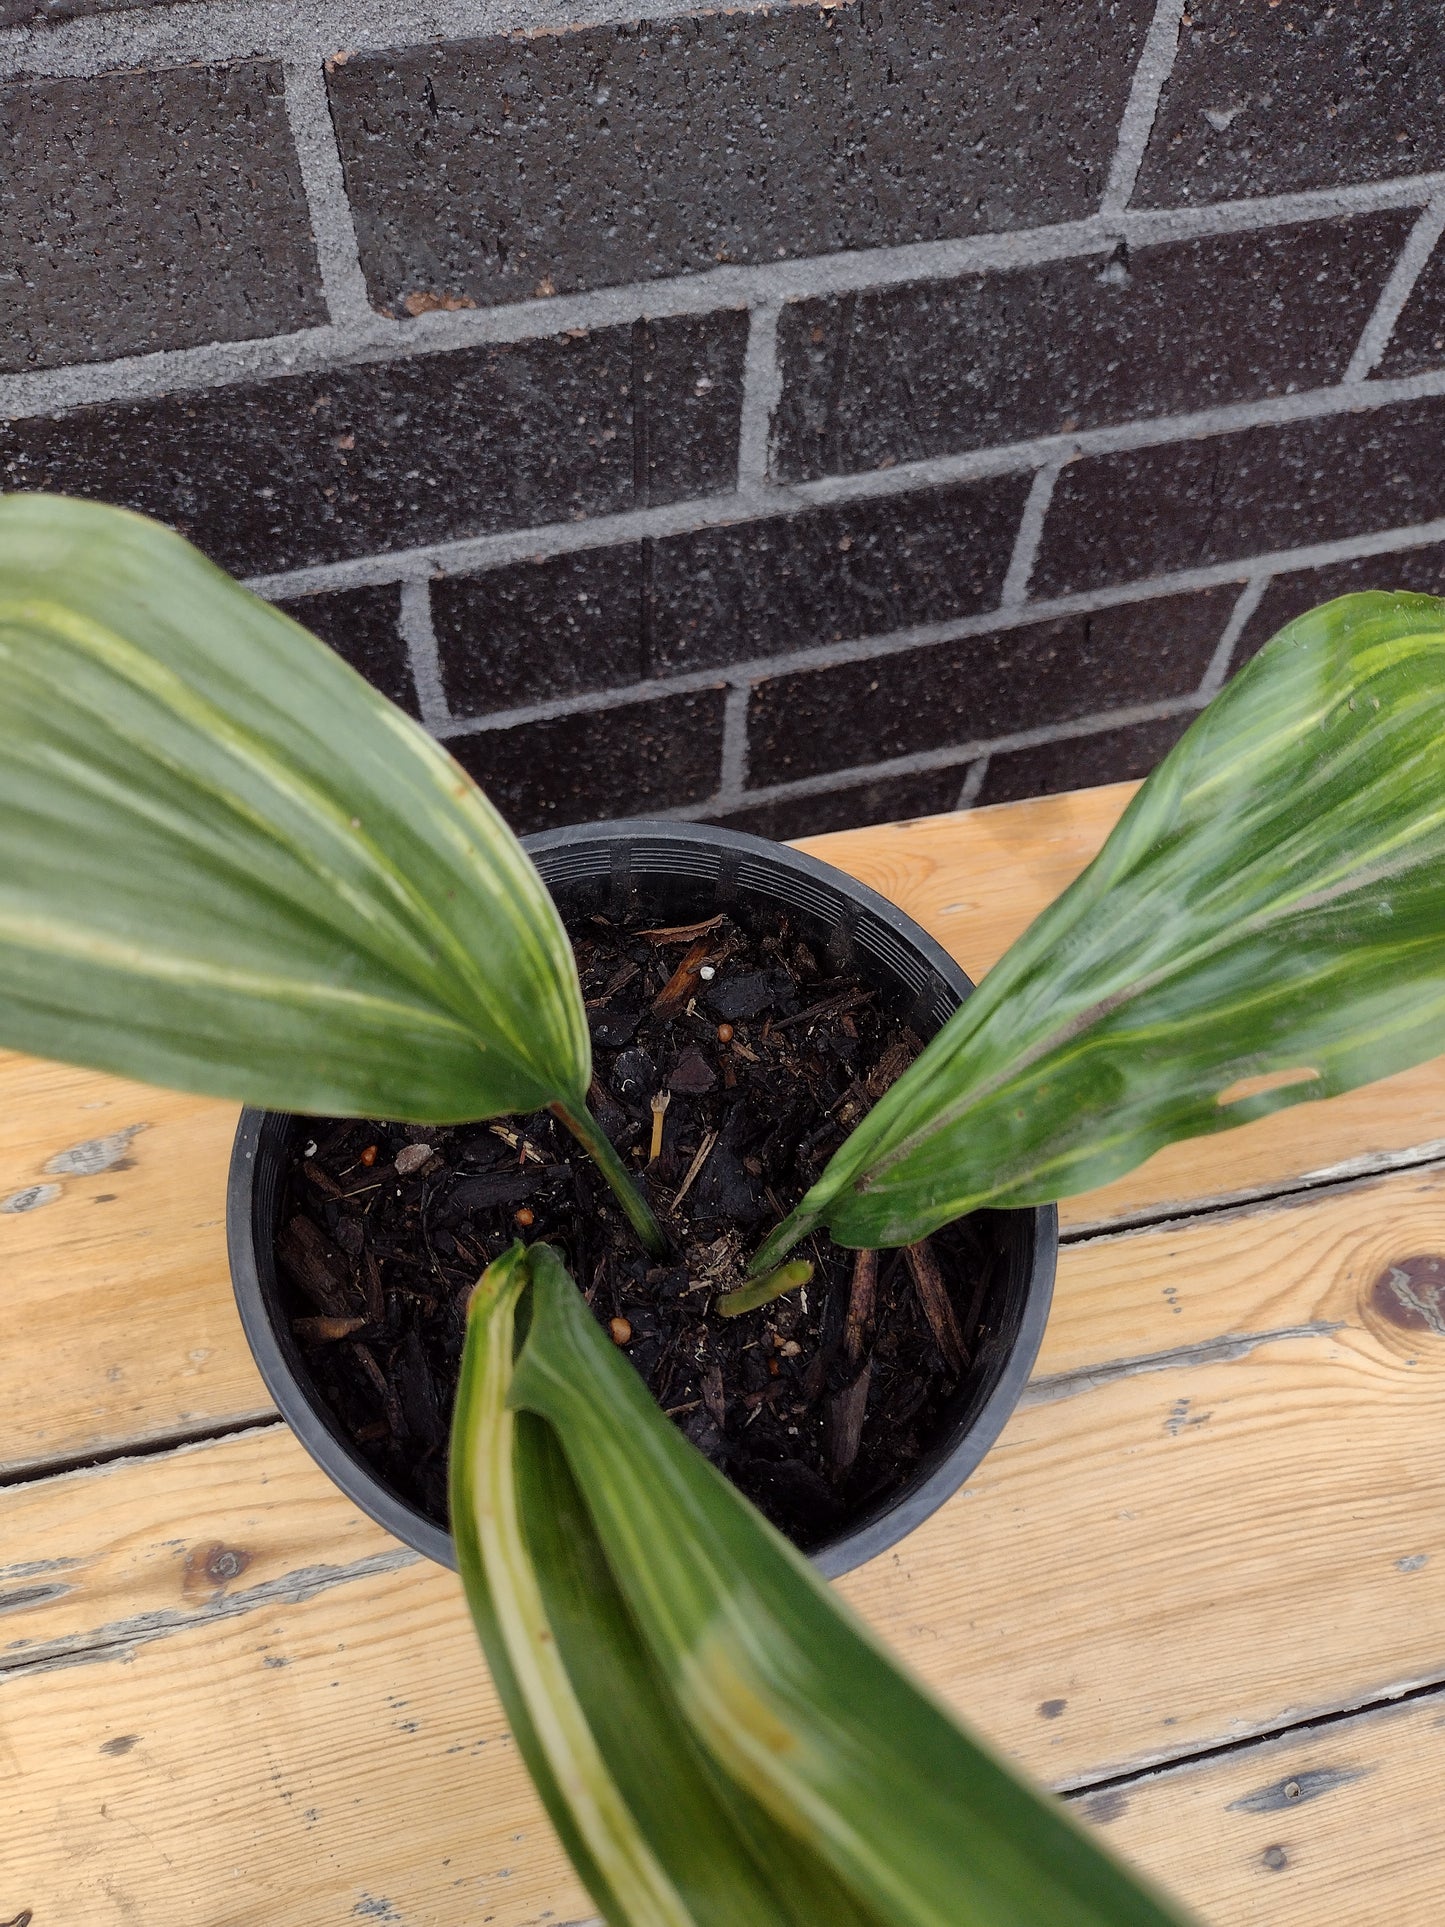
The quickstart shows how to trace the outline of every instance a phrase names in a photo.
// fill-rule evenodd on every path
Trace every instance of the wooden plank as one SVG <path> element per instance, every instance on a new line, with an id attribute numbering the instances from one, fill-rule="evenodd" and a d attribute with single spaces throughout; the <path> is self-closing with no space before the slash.
<path id="1" fill-rule="evenodd" d="M 987 972 L 1016 938 L 1093 859 L 1139 785 L 1127 782 L 1008 804 L 801 839 L 796 846 L 859 879 L 904 910 L 956 957 L 976 981 Z"/>
<path id="2" fill-rule="evenodd" d="M 1007 1751 L 1057 1784 L 1078 1785 L 1439 1679 L 1445 1671 L 1445 1542 L 1433 1445 L 1445 1416 L 1445 1338 L 1410 1324 L 1390 1267 L 1445 1249 L 1445 1172 L 1393 1175 L 1292 1204 L 1091 1241 L 1065 1251 L 1058 1306 L 1034 1396 L 964 1491 L 934 1521 L 841 1587 L 888 1640 Z M 126 1922 L 328 1927 L 384 1901 L 397 1919 L 445 1926 L 491 1914 L 500 1927 L 572 1912 L 581 1901 L 527 1794 L 472 1648 L 454 1578 L 419 1563 L 385 1564 L 391 1544 L 332 1490 L 281 1427 L 1 1492 L 0 1769 L 14 1823 L 0 1852 L 0 1903 L 103 1927 Z M 1208 1899 L 1201 1847 L 1180 1890 Z"/>
<path id="3" fill-rule="evenodd" d="M 1060 1785 L 1100 1778 L 1445 1676 L 1445 1537 L 1430 1446 L 1445 1398 L 1445 1332 L 1423 1328 L 1390 1285 L 1396 1266 L 1433 1307 L 1433 1277 L 1445 1288 L 1445 1172 L 1438 1169 L 1366 1181 L 1304 1199 L 1067 1247 L 1053 1319 L 1026 1402 L 958 1499 L 911 1537 L 891 1576 L 885 1559 L 845 1582 L 883 1633 L 1010 1750 Z M 958 1627 L 959 1599 L 967 1599 L 968 1631 Z M 1416 1263 L 1440 1255 L 1438 1275 Z"/>
<path id="4" fill-rule="evenodd" d="M 0 1266 L 4 1279 L 6 1342 L 0 1349 L 0 1471 L 6 1472 L 269 1413 L 273 1408 L 249 1356 L 234 1309 L 225 1246 L 225 1186 L 237 1108 L 0 1052 L 0 1201 L 39 1186 L 46 1200 L 33 1209 L 0 1213 Z M 76 1174 L 53 1170 L 56 1160 L 105 1167 Z M 77 1148 L 101 1143 L 102 1149 L 76 1157 Z"/>
<path id="5" fill-rule="evenodd" d="M 1394 1342 L 1407 1331 L 1359 1301 L 1398 1262 L 1445 1248 L 1445 1165 L 1438 1164 L 1141 1229 L 1103 1233 L 1064 1247 L 1052 1313 L 1027 1399 L 1033 1402 L 1067 1394 L 1073 1375 L 1173 1367 L 1291 1338 L 1328 1337 L 1367 1320 L 1371 1333 Z M 1400 1308 L 1386 1289 L 1382 1302 Z"/>
<path id="6" fill-rule="evenodd" d="M 1436 1816 L 1445 1764 L 1445 1695 L 1431 1694 L 1401 1706 L 1384 1708 L 1157 1775 L 1083 1801 L 1083 1808 L 1112 1846 L 1151 1870 L 1159 1881 L 1190 1897 L 1211 1927 L 1437 1927 L 1442 1915 L 1442 1876 Z"/>
<path id="7" fill-rule="evenodd" d="M 1139 785 L 1126 783 L 960 813 L 812 838 L 798 846 L 869 884 L 909 913 L 979 980 L 1035 918 L 1091 861 Z M 1310 1102 L 1215 1137 L 1169 1147 L 1112 1185 L 1060 1205 L 1065 1230 L 1184 1212 L 1202 1205 L 1269 1195 L 1291 1186 L 1445 1156 L 1445 1062 L 1445 1057 L 1338 1099 Z"/>
<path id="8" fill-rule="evenodd" d="M 38 1184 L 58 1187 L 55 1198 L 35 1210 L 0 1215 L 0 1264 L 6 1285 L 7 1343 L 0 1351 L 0 1471 L 74 1460 L 88 1453 L 243 1421 L 270 1411 L 231 1305 L 224 1245 L 224 1186 L 236 1108 L 0 1052 L 0 1200 Z M 809 846 L 891 894 L 979 972 L 1090 858 L 1135 786 L 1122 786 L 814 840 Z M 1060 1213 L 1067 1231 L 1196 1208 L 1200 1201 L 1259 1196 L 1333 1172 L 1445 1155 L 1445 1059 L 1326 1104 L 1308 1104 L 1213 1139 L 1171 1147 L 1112 1187 L 1065 1203 Z M 53 1176 L 45 1166 L 80 1141 L 123 1131 L 142 1123 L 119 1162 L 90 1178 Z"/>
<path id="9" fill-rule="evenodd" d="M 1107 1186 L 1060 1203 L 1060 1223 L 1066 1233 L 1155 1218 L 1272 1195 L 1286 1189 L 1414 1165 L 1445 1156 L 1445 1056 L 1339 1097 L 1305 1102 L 1208 1139 L 1193 1139 L 1164 1148 L 1141 1166 Z"/>
<path id="10" fill-rule="evenodd" d="M 357 1920 L 432 1925 L 578 1920 L 591 1913 L 520 1767 L 466 1619 L 455 1577 L 399 1548 L 337 1496 L 282 1427 L 197 1449 L 45 1482 L 6 1497 L 3 1544 L 27 1555 L 0 1577 L 10 1597 L 53 1587 L 55 1596 L 0 1623 L 46 1626 L 39 1653 L 7 1646 L 0 1659 L 30 1663 L 0 1676 L 0 1777 L 7 1819 L 0 1829 L 0 1908 L 78 1927 L 354 1927 Z"/>

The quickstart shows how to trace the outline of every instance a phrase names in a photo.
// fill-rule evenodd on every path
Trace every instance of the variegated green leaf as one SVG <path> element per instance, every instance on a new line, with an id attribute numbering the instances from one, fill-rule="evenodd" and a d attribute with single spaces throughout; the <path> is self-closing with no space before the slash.
<path id="1" fill-rule="evenodd" d="M 799 1556 L 662 1415 L 632 1368 L 600 1332 L 553 1251 L 517 1248 L 490 1268 L 473 1299 L 452 1443 L 452 1521 L 465 1588 L 515 1736 L 572 1859 L 613 1927 L 1067 1927 L 1168 1927 L 1180 1918 L 1122 1871 L 1053 1803 L 1029 1791 L 898 1668 Z"/>
<path id="2" fill-rule="evenodd" d="M 846 1246 L 900 1245 L 980 1205 L 1022 1206 L 1053 1200 L 1109 1182 L 1170 1141 L 1229 1128 L 1299 1101 L 1330 1096 L 1424 1060 L 1445 1048 L 1445 601 L 1378 593 L 1342 598 L 1290 624 L 1208 707 L 1140 790 L 1094 863 L 1024 934 L 835 1155 L 819 1181 L 754 1259 L 761 1273 L 820 1220 Z"/>
<path id="3" fill-rule="evenodd" d="M 588 1033 L 569 946 L 548 894 L 522 849 L 471 779 L 417 726 L 298 624 L 230 580 L 175 534 L 138 515 L 40 494 L 0 498 L 0 1042 L 49 1056 L 277 1108 L 449 1121 L 563 1101 L 580 1111 L 591 1071 Z"/>

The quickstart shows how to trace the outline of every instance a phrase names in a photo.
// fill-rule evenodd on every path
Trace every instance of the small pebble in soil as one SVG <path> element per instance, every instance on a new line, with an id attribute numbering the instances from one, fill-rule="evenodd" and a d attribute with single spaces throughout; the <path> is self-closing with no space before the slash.
<path id="1" fill-rule="evenodd" d="M 529 1207 L 523 1206 L 516 1211 L 513 1218 L 516 1225 L 523 1229 L 530 1228 L 535 1222 L 535 1214 Z"/>
<path id="2" fill-rule="evenodd" d="M 631 1341 L 633 1334 L 632 1324 L 623 1316 L 614 1316 L 609 1322 L 608 1327 L 609 1333 L 614 1343 L 619 1346 L 625 1346 Z"/>
<path id="3" fill-rule="evenodd" d="M 359 1161 L 366 1169 L 375 1166 L 378 1154 L 378 1146 L 373 1143 L 366 1146 L 361 1152 Z"/>
<path id="4" fill-rule="evenodd" d="M 726 1045 L 733 1041 L 735 1034 L 733 1026 L 725 1022 L 717 1026 L 717 1038 L 720 1043 Z"/>

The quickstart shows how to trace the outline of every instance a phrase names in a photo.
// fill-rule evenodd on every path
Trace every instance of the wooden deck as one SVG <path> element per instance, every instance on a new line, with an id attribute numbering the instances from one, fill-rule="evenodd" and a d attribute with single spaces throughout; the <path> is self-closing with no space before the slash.
<path id="1" fill-rule="evenodd" d="M 1391 1270 L 1445 1250 L 1445 1060 L 1358 1093 L 1162 1154 L 1118 1185 L 1067 1204 L 1055 1310 L 1035 1379 L 997 1447 L 953 1503 L 900 1547 L 843 1582 L 843 1590 L 906 1658 L 1013 1757 L 1078 1800 L 1087 1818 L 1218 1927 L 1437 1927 L 1445 1912 L 1437 1801 L 1445 1763 L 1445 1301 L 1416 1266 L 1412 1311 Z M 0 1922 L 47 1927 L 448 1927 L 577 1922 L 591 1913 L 528 1787 L 475 1647 L 455 1578 L 402 1550 L 329 1485 L 277 1420 L 249 1358 L 230 1299 L 222 1221 L 233 1108 L 0 1054 Z M 1121 787 L 815 840 L 808 846 L 906 907 L 978 976 L 1095 851 L 1131 790 Z M 56 1187 L 47 1202 L 5 1209 L 32 1186 Z"/>

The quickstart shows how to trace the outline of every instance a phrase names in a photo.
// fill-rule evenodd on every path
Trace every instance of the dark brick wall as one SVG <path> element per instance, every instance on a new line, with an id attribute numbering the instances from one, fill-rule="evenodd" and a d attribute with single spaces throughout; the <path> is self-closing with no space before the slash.
<path id="1" fill-rule="evenodd" d="M 1342 596 L 1388 585 L 1395 589 L 1445 598 L 1445 543 L 1437 543 L 1389 556 L 1383 569 L 1380 558 L 1369 556 L 1309 569 L 1282 572 L 1272 578 L 1240 636 L 1235 657 L 1238 667 L 1288 623 L 1323 602 Z"/>
<path id="2" fill-rule="evenodd" d="M 224 566 L 239 573 L 284 570 L 485 532 L 606 514 L 718 492 L 734 482 L 744 327 L 738 314 L 726 313 L 450 353 L 341 367 L 23 420 L 0 432 L 5 486 L 82 493 L 143 510 L 179 526 Z M 662 353 L 638 353 L 637 333 L 660 338 Z M 643 442 L 647 409 L 660 416 L 660 431 Z"/>
<path id="3" fill-rule="evenodd" d="M 798 303 L 787 310 L 779 330 L 784 393 L 775 431 L 779 477 L 794 482 L 1038 437 L 1325 386 L 1341 378 L 1412 224 L 1410 213 L 1394 209 L 1355 217 L 1129 249 L 1125 244 L 1104 255 Z"/>
<path id="4" fill-rule="evenodd" d="M 1251 556 L 1265 542 L 1276 551 L 1326 542 L 1357 532 L 1427 522 L 1445 515 L 1445 397 L 1381 407 L 1363 420 L 1348 414 L 1259 427 L 1198 440 L 1082 459 L 1064 470 L 1051 503 L 1033 579 L 1041 595 L 1060 594 Z"/>
<path id="5" fill-rule="evenodd" d="M 860 751 L 886 760 L 956 744 L 977 743 L 1079 718 L 1089 712 L 1189 694 L 1207 672 L 1232 598 L 1226 588 L 1031 624 L 885 657 L 776 676 L 754 686 L 749 713 L 749 750 L 773 781 L 842 769 L 861 761 Z"/>
<path id="6" fill-rule="evenodd" d="M 1405 375 L 1445 369 L 1445 248 L 1437 248 L 1415 286 L 1393 332 L 1381 365 L 1381 373 L 1388 376 Z"/>
<path id="7" fill-rule="evenodd" d="M 1097 203 L 1114 149 L 1117 125 L 1152 5 L 1149 0 L 1073 0 L 1069 8 L 1023 9 L 1013 0 L 870 0 L 866 6 L 791 5 L 746 16 L 716 11 L 633 25 L 419 48 L 352 58 L 331 79 L 333 111 L 369 289 L 378 306 L 401 313 L 408 293 L 442 291 L 488 304 L 737 263 L 917 241 L 1082 217 Z"/>
<path id="8" fill-rule="evenodd" d="M 521 828 L 656 810 L 788 836 L 1144 775 L 1223 680 L 1287 620 L 1326 596 L 1379 585 L 1445 593 L 1445 18 L 1436 1 L 1089 0 L 1047 9 L 1008 0 L 865 0 L 633 15 L 617 0 L 596 0 L 585 24 L 526 0 L 483 18 L 478 0 L 434 0 L 423 40 L 329 0 L 284 14 L 157 0 L 0 0 L 0 470 L 5 486 L 82 492 L 157 513 L 284 606 L 447 742 Z"/>
<path id="9" fill-rule="evenodd" d="M 1429 0 L 1270 0 L 1190 0 L 1184 12 L 1178 54 L 1163 96 L 1138 183 L 1139 202 L 1151 206 L 1218 201 L 1311 189 L 1333 181 L 1373 181 L 1445 167 L 1445 124 L 1439 112 L 1441 75 L 1445 70 L 1445 14 Z"/>
<path id="10" fill-rule="evenodd" d="M 326 319 L 305 196 L 287 122 L 281 68 L 274 61 L 9 84 L 0 93 L 0 303 L 7 318 L 0 336 L 0 369 L 6 372 L 183 346 L 216 338 L 243 339 L 295 330 Z"/>
<path id="11" fill-rule="evenodd" d="M 614 815 L 642 815 L 680 803 L 702 803 L 715 791 L 720 771 L 724 692 L 716 687 L 598 711 L 546 719 L 462 737 L 452 744 L 456 754 L 512 822 L 538 828 Z"/>
<path id="12" fill-rule="evenodd" d="M 279 606 L 327 643 L 387 697 L 416 716 L 420 711 L 410 653 L 401 629 L 401 592 L 395 583 L 336 591 L 277 601 Z"/>

